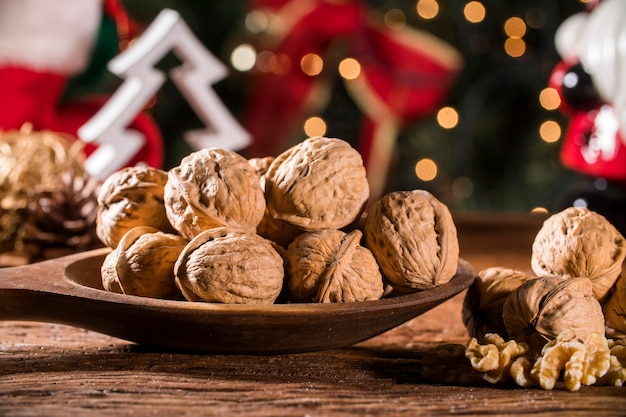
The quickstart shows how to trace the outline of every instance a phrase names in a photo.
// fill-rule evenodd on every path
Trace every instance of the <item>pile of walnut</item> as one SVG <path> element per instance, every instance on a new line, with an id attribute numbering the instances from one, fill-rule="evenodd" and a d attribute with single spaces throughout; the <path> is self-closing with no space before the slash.
<path id="1" fill-rule="evenodd" d="M 103 183 L 98 199 L 97 234 L 101 241 L 113 249 L 107 256 L 101 269 L 103 286 L 109 291 L 140 296 L 224 303 L 339 302 L 374 300 L 394 291 L 411 292 L 429 289 L 449 281 L 456 273 L 459 254 L 456 228 L 447 207 L 427 192 L 420 190 L 390 193 L 371 205 L 366 217 L 363 213 L 370 195 L 362 158 L 348 143 L 339 139 L 317 137 L 308 139 L 274 158 L 248 160 L 235 152 L 214 148 L 194 152 L 182 159 L 180 165 L 166 172 L 148 167 L 126 168 L 113 174 Z"/>
<path id="2" fill-rule="evenodd" d="M 561 378 L 567 390 L 576 391 L 583 385 L 597 384 L 622 386 L 626 378 L 626 278 L 622 271 L 626 250 L 626 242 L 620 233 L 602 216 L 585 208 L 571 207 L 547 218 L 532 244 L 531 265 L 532 275 L 501 267 L 489 268 L 479 272 L 476 280 L 465 296 L 463 308 L 463 320 L 471 337 L 463 353 L 465 360 L 469 359 L 472 368 L 460 366 L 456 371 L 460 380 L 473 380 L 472 373 L 478 372 L 484 380 L 493 383 L 512 381 L 523 387 L 536 386 L 551 390 Z M 450 348 L 440 352 L 450 364 Z"/>

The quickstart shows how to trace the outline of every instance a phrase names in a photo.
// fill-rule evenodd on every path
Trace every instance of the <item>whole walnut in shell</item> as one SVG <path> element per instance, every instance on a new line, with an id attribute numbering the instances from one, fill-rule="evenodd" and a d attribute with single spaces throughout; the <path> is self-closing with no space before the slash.
<path id="1" fill-rule="evenodd" d="M 298 301 L 312 301 L 321 303 L 362 301 L 379 299 L 383 294 L 383 281 L 376 260 L 368 249 L 359 244 L 363 233 L 357 229 L 347 234 L 337 229 L 322 229 L 322 230 L 304 233 L 298 237 L 287 247 L 287 260 L 288 284 L 290 292 Z"/>
<path id="2" fill-rule="evenodd" d="M 265 175 L 265 186 L 267 205 L 270 216 L 289 223 L 299 228 L 309 231 L 325 228 L 340 229 L 358 220 L 369 197 L 369 187 L 361 155 L 345 141 L 333 138 L 317 137 L 310 138 L 287 150 L 275 158 Z"/>
<path id="3" fill-rule="evenodd" d="M 285 249 L 296 237 L 305 231 L 285 221 L 272 217 L 266 206 L 263 218 L 257 227 L 257 234 L 276 243 Z M 253 167 L 259 177 L 262 189 L 265 191 L 266 174 L 275 157 L 264 157 L 262 158 L 252 158 L 248 161 Z"/>
<path id="4" fill-rule="evenodd" d="M 254 233 L 263 216 L 265 209 L 265 200 L 258 176 L 248 160 L 233 151 L 215 148 L 208 148 L 187 155 L 178 166 L 169 171 L 164 193 L 166 214 L 173 227 L 184 237 L 190 240 L 205 229 L 228 226 L 240 228 Z"/>
<path id="5" fill-rule="evenodd" d="M 575 278 L 559 276 L 545 276 L 528 280 L 511 293 L 504 304 L 502 316 L 509 338 L 529 344 L 529 352 L 535 355 L 539 354 L 544 345 L 555 338 L 564 331 L 569 330 L 573 331 L 579 339 L 584 339 L 591 333 L 597 333 L 604 334 L 605 322 L 600 303 L 593 296 L 591 280 L 585 277 Z"/>
<path id="6" fill-rule="evenodd" d="M 598 300 L 602 300 L 608 293 L 616 281 L 621 272 L 623 262 L 626 255 L 626 244 L 624 238 L 608 220 L 599 214 L 583 207 L 570 207 L 548 218 L 536 236 L 532 246 L 532 254 L 531 265 L 534 272 L 537 276 L 548 275 L 558 275 L 574 277 L 587 277 L 593 282 L 593 293 Z"/>
<path id="7" fill-rule="evenodd" d="M 281 293 L 284 277 L 284 261 L 273 243 L 255 234 L 236 228 L 223 227 L 206 230 L 197 235 L 184 249 L 175 265 L 176 282 L 187 300 L 239 304 L 272 304 Z"/>
<path id="8" fill-rule="evenodd" d="M 305 231 L 287 222 L 272 217 L 266 209 L 264 217 L 257 227 L 257 233 L 261 236 L 274 242 L 284 248 L 287 248 L 289 244 L 293 242 L 295 238 L 304 233 Z"/>
<path id="9" fill-rule="evenodd" d="M 105 289 L 109 291 L 131 295 L 169 299 L 181 299 L 182 295 L 175 284 L 174 277 L 174 265 L 179 255 L 188 242 L 178 235 L 165 233 L 150 227 L 141 226 L 132 229 L 123 236 L 116 249 L 109 253 L 106 257 L 101 268 L 102 282 Z"/>
<path id="10" fill-rule="evenodd" d="M 507 332 L 502 317 L 504 303 L 511 293 L 532 277 L 521 271 L 502 267 L 490 267 L 479 272 L 474 282 L 468 289 L 464 298 L 462 310 L 462 319 L 470 336 L 482 341 L 486 335 L 494 333 L 506 338 Z"/>
<path id="11" fill-rule="evenodd" d="M 459 258 L 459 247 L 456 229 L 453 219 L 447 207 L 428 192 L 423 190 L 391 192 L 374 203 L 368 212 L 364 228 L 365 244 L 373 253 L 384 275 L 395 289 L 405 292 L 412 292 L 430 289 L 447 282 L 456 274 Z"/>
<path id="12" fill-rule="evenodd" d="M 140 226 L 149 226 L 168 233 L 174 231 L 167 218 L 164 203 L 164 187 L 167 181 L 167 173 L 159 169 L 145 166 L 135 166 L 122 169 L 112 174 L 103 182 L 98 195 L 98 208 L 96 222 L 96 233 L 99 239 L 108 247 L 115 248 L 122 237 L 132 228 Z"/>

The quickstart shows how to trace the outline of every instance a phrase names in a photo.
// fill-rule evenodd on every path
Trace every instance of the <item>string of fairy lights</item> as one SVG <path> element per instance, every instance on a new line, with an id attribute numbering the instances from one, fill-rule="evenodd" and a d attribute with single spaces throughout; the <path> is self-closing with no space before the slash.
<path id="1" fill-rule="evenodd" d="M 327 63 L 322 56 L 312 53 L 302 56 L 299 62 L 291 62 L 289 57 L 266 50 L 258 50 L 250 43 L 241 43 L 233 48 L 230 57 L 230 65 L 237 71 L 243 72 L 256 71 L 282 74 L 296 69 L 311 77 L 319 77 Z M 510 58 L 522 60 L 528 52 L 526 37 L 532 29 L 540 30 L 547 22 L 547 13 L 535 2 L 521 14 L 508 17 L 501 24 L 501 29 L 505 35 L 501 45 L 496 45 L 477 30 L 471 34 L 468 44 L 474 53 L 483 54 L 491 48 L 498 47 Z M 557 144 L 563 135 L 563 127 L 557 116 L 560 103 L 559 95 L 553 88 L 545 87 L 538 93 L 537 102 L 545 111 L 548 117 L 538 125 L 536 133 L 537 139 L 547 144 Z M 417 0 L 413 10 L 394 8 L 387 9 L 382 15 L 382 22 L 391 30 L 398 30 L 404 27 L 410 19 L 421 19 L 425 21 L 436 21 L 440 15 L 441 7 L 441 0 Z M 414 174 L 420 181 L 427 182 L 436 180 L 439 175 L 440 165 L 434 157 L 423 157 L 414 162 Z M 462 14 L 467 24 L 479 26 L 487 19 L 489 11 L 484 2 L 473 0 L 464 3 Z M 447 104 L 436 112 L 436 122 L 439 128 L 450 131 L 458 127 L 460 118 L 459 109 Z M 246 29 L 252 34 L 258 34 L 270 30 L 270 19 L 262 11 L 249 12 L 245 19 Z M 473 181 L 465 175 L 451 180 L 450 193 L 457 199 L 470 198 L 474 189 Z M 326 134 L 328 123 L 321 115 L 314 115 L 303 122 L 302 129 L 306 136 L 320 136 Z M 360 63 L 352 57 L 346 57 L 338 63 L 336 70 L 340 77 L 351 79 L 359 77 L 361 68 Z M 576 0 L 581 4 L 591 0 Z M 409 12 L 417 15 L 408 16 Z"/>

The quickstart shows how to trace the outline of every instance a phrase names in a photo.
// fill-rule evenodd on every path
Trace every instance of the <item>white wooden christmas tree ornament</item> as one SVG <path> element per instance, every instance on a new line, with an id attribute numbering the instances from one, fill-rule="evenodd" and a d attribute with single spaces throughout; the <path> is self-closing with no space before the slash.
<path id="1" fill-rule="evenodd" d="M 140 133 L 127 127 L 165 82 L 167 76 L 154 66 L 171 51 L 182 61 L 181 65 L 170 70 L 169 75 L 206 128 L 185 132 L 185 140 L 195 149 L 218 147 L 231 150 L 240 150 L 250 143 L 250 136 L 233 117 L 210 86 L 226 77 L 228 72 L 227 68 L 201 44 L 178 13 L 170 9 L 164 9 L 141 36 L 132 43 L 130 47 L 109 62 L 108 69 L 125 80 L 98 113 L 79 129 L 78 134 L 81 140 L 97 144 L 98 148 L 87 158 L 85 166 L 89 174 L 103 179 L 123 167 L 144 146 L 145 138 Z"/>

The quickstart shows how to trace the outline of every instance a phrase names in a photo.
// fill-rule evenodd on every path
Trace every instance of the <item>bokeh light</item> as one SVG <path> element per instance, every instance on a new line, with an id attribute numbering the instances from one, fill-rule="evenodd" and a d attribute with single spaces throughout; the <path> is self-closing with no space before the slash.
<path id="1" fill-rule="evenodd" d="M 283 75 L 288 73 L 291 68 L 291 60 L 287 54 L 279 53 L 274 55 L 274 59 L 276 60 L 276 64 L 274 68 L 273 72 L 279 75 Z"/>
<path id="2" fill-rule="evenodd" d="M 327 124 L 322 118 L 318 117 L 310 117 L 305 121 L 304 126 L 304 131 L 307 136 L 312 137 L 320 136 L 324 136 L 327 130 Z"/>
<path id="3" fill-rule="evenodd" d="M 531 28 L 535 29 L 539 29 L 545 26 L 547 19 L 547 15 L 545 10 L 539 7 L 531 7 L 526 11 L 525 18 L 526 22 Z"/>
<path id="4" fill-rule="evenodd" d="M 289 72 L 291 68 L 291 61 L 289 57 L 284 53 L 280 53 L 276 54 L 270 51 L 262 51 L 257 54 L 256 59 L 256 68 L 263 72 L 272 72 L 279 75 L 283 75 Z"/>
<path id="5" fill-rule="evenodd" d="M 276 64 L 276 60 L 272 58 L 274 58 L 274 53 L 270 51 L 264 50 L 266 51 L 261 51 L 257 54 L 256 61 L 256 67 L 259 71 L 267 73 L 272 72 Z"/>
<path id="6" fill-rule="evenodd" d="M 555 88 L 549 87 L 543 89 L 540 93 L 539 98 L 540 105 L 547 110 L 554 110 L 559 108 L 561 101 L 558 91 Z"/>
<path id="7" fill-rule="evenodd" d="M 420 180 L 425 181 L 430 181 L 437 177 L 438 169 L 436 162 L 429 158 L 425 158 L 418 161 L 415 166 L 415 171 L 416 175 Z"/>
<path id="8" fill-rule="evenodd" d="M 452 192 L 455 197 L 459 199 L 466 199 L 470 197 L 473 193 L 474 186 L 472 181 L 466 177 L 459 177 L 453 181 L 452 186 Z"/>
<path id="9" fill-rule="evenodd" d="M 341 76 L 345 79 L 349 80 L 356 79 L 360 75 L 361 69 L 361 65 L 356 59 L 352 58 L 344 58 L 340 63 L 338 68 Z"/>
<path id="10" fill-rule="evenodd" d="M 230 57 L 231 65 L 236 69 L 243 72 L 251 70 L 255 66 L 256 62 L 256 50 L 251 45 L 247 44 L 243 44 L 236 47 L 232 52 Z"/>
<path id="11" fill-rule="evenodd" d="M 561 138 L 562 130 L 560 126 L 555 120 L 549 120 L 542 123 L 539 130 L 539 134 L 541 139 L 546 142 L 550 143 L 556 142 Z"/>
<path id="12" fill-rule="evenodd" d="M 515 58 L 520 57 L 526 52 L 526 44 L 524 40 L 520 38 L 515 38 L 511 37 L 506 39 L 504 46 L 505 52 L 510 56 Z"/>
<path id="13" fill-rule="evenodd" d="M 387 27 L 393 30 L 398 30 L 403 28 L 406 24 L 406 16 L 402 10 L 393 8 L 387 11 L 384 15 L 384 22 Z"/>
<path id="14" fill-rule="evenodd" d="M 526 32 L 526 24 L 521 18 L 517 17 L 508 18 L 504 24 L 504 31 L 507 36 L 514 38 L 520 38 L 524 36 Z"/>
<path id="15" fill-rule="evenodd" d="M 300 62 L 300 66 L 303 72 L 309 76 L 313 76 L 317 75 L 321 73 L 323 68 L 323 60 L 318 54 L 311 53 L 304 55 Z"/>
<path id="16" fill-rule="evenodd" d="M 435 0 L 418 0 L 416 6 L 416 10 L 419 16 L 424 19 L 433 19 L 438 15 L 439 11 L 439 3 Z"/>
<path id="17" fill-rule="evenodd" d="M 267 30 L 269 22 L 268 16 L 260 10 L 254 10 L 246 15 L 245 20 L 245 25 L 246 29 L 252 33 L 261 33 Z"/>
<path id="18" fill-rule="evenodd" d="M 486 10 L 484 6 L 481 2 L 477 1 L 470 1 L 465 5 L 463 13 L 467 21 L 474 23 L 478 23 L 482 22 L 485 18 L 486 14 Z"/>
<path id="19" fill-rule="evenodd" d="M 457 126 L 459 119 L 458 112 L 454 108 L 450 107 L 442 107 L 437 113 L 437 121 L 440 126 L 446 129 L 451 129 Z"/>

